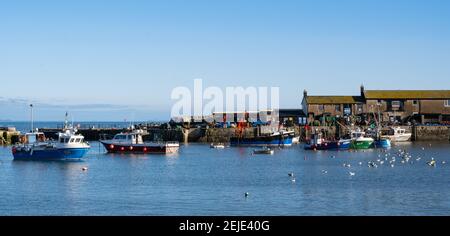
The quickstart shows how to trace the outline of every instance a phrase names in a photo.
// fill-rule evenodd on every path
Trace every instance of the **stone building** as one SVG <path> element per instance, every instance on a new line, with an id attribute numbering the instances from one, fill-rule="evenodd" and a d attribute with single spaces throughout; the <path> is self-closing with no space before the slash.
<path id="1" fill-rule="evenodd" d="M 450 90 L 365 90 L 363 85 L 360 88 L 360 95 L 356 96 L 312 96 L 308 95 L 305 89 L 302 104 L 303 110 L 309 122 L 316 120 L 322 120 L 326 117 L 359 117 L 364 120 L 371 120 L 376 119 L 380 116 L 381 121 L 387 123 L 407 122 L 418 123 L 431 123 L 450 124 Z"/>
<path id="2" fill-rule="evenodd" d="M 307 118 L 307 122 L 318 120 L 328 117 L 345 117 L 363 114 L 365 112 L 364 99 L 360 96 L 312 96 L 308 95 L 305 89 L 302 103 L 303 111 Z"/>
<path id="3" fill-rule="evenodd" d="M 364 90 L 364 87 L 361 87 L 361 92 L 362 96 L 365 101 L 365 108 L 368 112 L 377 114 L 379 109 L 381 116 L 381 120 L 384 122 L 405 122 L 430 123 L 448 123 L 450 120 L 450 90 Z"/>

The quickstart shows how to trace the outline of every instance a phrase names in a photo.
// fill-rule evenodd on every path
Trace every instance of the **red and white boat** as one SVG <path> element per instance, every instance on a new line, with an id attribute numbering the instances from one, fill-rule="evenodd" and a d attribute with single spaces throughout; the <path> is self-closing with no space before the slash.
<path id="1" fill-rule="evenodd" d="M 141 130 L 136 130 L 126 133 L 121 133 L 117 134 L 110 140 L 99 140 L 104 146 L 106 150 L 110 153 L 144 153 L 166 154 L 177 153 L 179 148 L 179 142 L 144 142 L 142 136 L 145 133 Z"/>

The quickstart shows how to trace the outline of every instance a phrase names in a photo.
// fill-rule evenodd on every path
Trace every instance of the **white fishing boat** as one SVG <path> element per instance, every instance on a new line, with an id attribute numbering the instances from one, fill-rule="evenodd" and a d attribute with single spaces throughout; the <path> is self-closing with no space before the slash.
<path id="1" fill-rule="evenodd" d="M 108 140 L 100 140 L 100 143 L 104 146 L 108 153 L 128 153 L 151 154 L 171 154 L 179 152 L 179 143 L 174 141 L 160 142 L 144 142 L 143 139 L 144 131 L 140 129 L 136 129 L 129 132 L 122 132 L 115 135 L 112 139 Z"/>
<path id="2" fill-rule="evenodd" d="M 399 127 L 390 127 L 388 131 L 381 135 L 381 138 L 386 138 L 392 141 L 393 142 L 403 142 L 410 141 L 412 134 L 406 131 L 407 130 Z"/>

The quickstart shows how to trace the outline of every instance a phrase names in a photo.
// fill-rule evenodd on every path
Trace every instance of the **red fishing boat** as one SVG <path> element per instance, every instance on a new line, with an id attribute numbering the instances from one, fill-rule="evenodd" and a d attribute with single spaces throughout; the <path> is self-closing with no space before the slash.
<path id="1" fill-rule="evenodd" d="M 166 154 L 177 153 L 179 148 L 179 142 L 144 142 L 142 137 L 144 133 L 142 130 L 136 130 L 131 132 L 123 133 L 116 134 L 111 140 L 99 140 L 104 146 L 106 150 L 110 153 L 144 153 Z"/>

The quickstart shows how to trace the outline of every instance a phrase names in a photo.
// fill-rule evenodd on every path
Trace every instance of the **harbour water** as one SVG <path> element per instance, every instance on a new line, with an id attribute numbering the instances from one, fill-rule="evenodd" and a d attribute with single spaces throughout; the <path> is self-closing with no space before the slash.
<path id="1" fill-rule="evenodd" d="M 449 215 L 450 209 L 450 143 L 408 143 L 393 147 L 386 152 L 371 150 L 353 152 L 345 151 L 304 151 L 301 145 L 275 150 L 274 155 L 251 155 L 253 148 L 238 148 L 212 149 L 207 145 L 196 144 L 182 145 L 178 155 L 127 155 L 107 154 L 98 142 L 92 142 L 92 147 L 84 160 L 75 162 L 53 161 L 48 162 L 28 161 L 14 161 L 9 147 L 0 147 L 0 215 Z M 412 156 L 409 162 L 403 164 L 397 155 L 399 149 L 405 150 Z M 380 164 L 377 160 L 391 159 L 393 155 L 397 157 L 393 168 L 388 163 Z M 436 167 L 431 167 L 425 163 L 433 157 L 437 162 Z M 378 168 L 371 168 L 366 164 L 370 161 L 378 162 Z M 287 175 L 292 172 L 296 181 Z M 89 167 L 83 172 L 82 167 Z M 248 191 L 248 197 L 243 196 Z M 350 163 L 350 167 L 343 166 Z"/>

